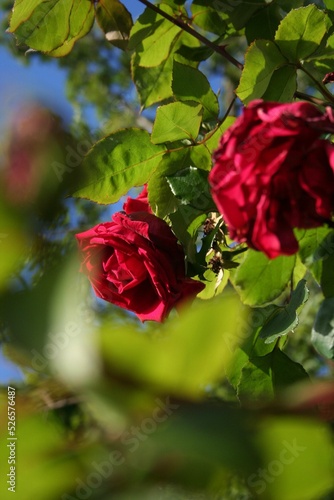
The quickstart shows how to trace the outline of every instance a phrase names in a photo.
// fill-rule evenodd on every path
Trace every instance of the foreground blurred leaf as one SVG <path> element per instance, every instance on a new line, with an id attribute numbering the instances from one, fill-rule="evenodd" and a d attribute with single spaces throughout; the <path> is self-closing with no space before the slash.
<path id="1" fill-rule="evenodd" d="M 247 482 L 256 497 L 265 500 L 269 498 L 273 500 L 312 500 L 320 498 L 332 488 L 334 483 L 333 452 L 333 447 L 331 435 L 327 426 L 314 420 L 304 418 L 280 417 L 269 417 L 260 423 L 257 439 L 262 450 L 265 467 L 256 471 L 248 477 Z"/>
<path id="2" fill-rule="evenodd" d="M 48 498 L 58 498 L 72 488 L 75 479 L 80 473 L 79 462 L 73 461 L 73 450 L 71 453 L 71 444 L 50 419 L 46 419 L 46 413 L 33 414 L 33 408 L 24 402 L 24 398 L 20 401 L 16 390 L 16 414 L 17 424 L 15 445 L 16 486 L 15 493 L 8 492 L 5 478 L 2 483 L 0 491 L 3 499 L 10 498 L 16 494 L 19 499 L 26 500 L 32 498 L 39 500 L 44 500 Z M 9 455 L 7 425 L 0 426 L 0 461 L 1 469 L 9 473 L 9 465 L 7 461 Z M 4 400 L 0 411 L 1 421 L 6 422 L 7 408 Z"/>
<path id="3" fill-rule="evenodd" d="M 240 316 L 239 303 L 236 297 L 226 295 L 224 299 L 201 303 L 196 306 L 183 311 L 181 317 L 167 322 L 161 336 L 153 339 L 130 329 L 104 326 L 101 332 L 101 351 L 108 369 L 118 377 L 122 377 L 140 383 L 144 383 L 153 390 L 170 394 L 197 398 L 203 395 L 206 385 L 222 378 L 224 369 L 231 360 L 233 343 L 238 343 L 235 335 L 237 323 Z"/>
<path id="4" fill-rule="evenodd" d="M 155 464 L 156 471 L 169 479 L 181 481 L 186 486 L 193 489 L 201 487 L 207 489 L 208 498 L 212 498 L 210 494 L 218 490 L 222 491 L 228 480 L 230 471 L 238 472 L 245 476 L 252 470 L 255 464 L 260 465 L 260 457 L 248 430 L 253 426 L 251 416 L 245 412 L 244 414 L 217 402 L 207 402 L 200 404 L 187 404 L 177 405 L 169 419 L 168 424 L 160 427 L 152 437 L 152 443 L 143 444 L 143 452 L 151 448 L 151 461 Z M 170 467 L 157 467 L 158 462 L 162 464 L 170 463 Z M 173 467 L 173 458 L 178 465 Z M 156 448 L 152 450 L 153 444 Z"/>
<path id="5" fill-rule="evenodd" d="M 29 241 L 24 226 L 23 220 L 6 206 L 0 201 L 0 284 L 0 290 L 4 287 L 15 272 L 19 272 L 28 251 L 28 245 Z"/>

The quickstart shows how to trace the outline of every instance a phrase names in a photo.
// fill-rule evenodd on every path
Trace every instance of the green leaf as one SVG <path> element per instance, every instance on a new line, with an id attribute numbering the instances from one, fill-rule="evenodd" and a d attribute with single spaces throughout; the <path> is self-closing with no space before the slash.
<path id="1" fill-rule="evenodd" d="M 139 66 L 148 68 L 157 66 L 167 59 L 172 49 L 173 44 L 177 36 L 181 34 L 182 30 L 177 26 L 164 18 L 152 10 L 147 8 L 141 16 L 140 15 L 131 32 L 129 47 L 131 49 L 135 49 L 137 57 L 136 62 Z M 173 15 L 173 10 L 164 4 L 159 7 L 170 15 Z"/>
<path id="2" fill-rule="evenodd" d="M 242 368 L 241 375 L 237 390 L 238 396 L 241 401 L 250 402 L 262 402 L 266 400 L 270 400 L 274 398 L 278 390 L 305 379 L 308 379 L 308 375 L 300 364 L 293 361 L 280 350 L 277 348 L 265 356 L 259 356 L 251 358 Z"/>
<path id="3" fill-rule="evenodd" d="M 245 65 L 241 77 L 239 85 L 236 91 L 239 98 L 246 104 L 252 100 L 263 96 L 268 87 L 275 70 L 285 65 L 287 62 L 286 60 L 277 47 L 274 42 L 263 40 L 257 40 L 250 45 L 245 57 Z"/>
<path id="4" fill-rule="evenodd" d="M 291 62 L 297 63 L 311 55 L 319 46 L 326 33 L 327 29 L 330 24 L 328 16 L 314 5 L 311 5 L 290 11 L 280 24 L 275 36 L 275 40 L 283 55 Z"/>
<path id="5" fill-rule="evenodd" d="M 329 10 L 334 10 L 334 0 L 323 0 L 324 3 L 326 8 Z"/>
<path id="6" fill-rule="evenodd" d="M 281 20 L 281 15 L 278 7 L 275 3 L 271 3 L 254 14 L 248 21 L 245 28 L 245 34 L 249 45 L 251 43 L 256 39 L 274 40 L 275 33 Z"/>
<path id="7" fill-rule="evenodd" d="M 131 187 L 140 186 L 146 183 L 158 165 L 165 150 L 164 146 L 156 146 L 151 143 L 149 133 L 139 129 L 125 129 L 116 132 L 97 142 L 84 159 L 82 164 L 79 184 L 73 195 L 77 197 L 89 199 L 98 203 L 113 203 L 119 200 L 121 196 L 127 193 Z"/>
<path id="8" fill-rule="evenodd" d="M 288 12 L 292 9 L 294 9 L 298 8 L 302 6 L 304 2 L 304 0 L 276 0 L 277 4 L 281 7 L 287 12 Z"/>
<path id="9" fill-rule="evenodd" d="M 16 0 L 10 22 L 9 32 L 14 33 L 19 43 L 24 43 L 33 49 L 48 53 L 53 56 L 63 56 L 70 52 L 76 40 L 82 37 L 90 31 L 94 20 L 94 8 L 93 3 L 89 0 Z"/>
<path id="10" fill-rule="evenodd" d="M 153 127 L 152 135 L 151 139 L 153 144 L 160 144 L 185 139 L 189 139 L 193 142 L 197 138 L 202 120 L 202 105 L 190 102 L 177 102 L 158 107 L 155 121 Z"/>
<path id="11" fill-rule="evenodd" d="M 174 61 L 172 89 L 175 98 L 180 101 L 194 101 L 200 103 L 203 107 L 203 120 L 217 119 L 219 108 L 217 97 L 214 93 L 205 75 L 197 69 L 187 65 Z"/>
<path id="12" fill-rule="evenodd" d="M 95 8 L 96 10 L 96 17 L 97 21 L 105 35 L 106 39 L 113 45 L 123 50 L 127 48 L 131 28 L 133 24 L 131 15 L 124 5 L 118 0 L 99 0 Z"/>
<path id="13" fill-rule="evenodd" d="M 156 103 L 161 102 L 173 96 L 172 87 L 172 75 L 174 60 L 190 65 L 192 61 L 181 54 L 181 49 L 197 49 L 200 44 L 196 39 L 184 31 L 178 38 L 173 46 L 168 58 L 156 67 L 145 68 L 140 66 L 140 57 L 136 52 L 131 59 L 131 67 L 132 77 L 137 89 L 139 96 L 141 105 L 146 108 Z M 194 60 L 193 65 L 197 66 L 198 62 Z"/>
<path id="14" fill-rule="evenodd" d="M 299 382 L 308 380 L 310 378 L 302 365 L 292 360 L 283 352 L 279 349 L 275 348 L 270 355 L 272 360 L 272 369 L 273 385 L 276 390 L 287 387 L 294 384 Z"/>
<path id="15" fill-rule="evenodd" d="M 231 353 L 226 347 L 225 334 L 234 334 L 236 330 L 237 320 L 240 315 L 240 305 L 234 296 L 226 295 L 223 300 L 214 300 L 207 302 L 201 302 L 196 306 L 183 311 L 181 316 L 168 321 L 160 335 L 153 338 L 125 327 L 105 326 L 101 333 L 101 352 L 110 373 L 115 373 L 117 377 L 124 377 L 128 381 L 132 380 L 146 385 L 155 391 L 172 395 L 189 396 L 193 398 L 203 397 L 206 384 L 215 382 L 222 377 L 223 369 L 230 361 Z"/>
<path id="16" fill-rule="evenodd" d="M 289 281 L 291 279 L 296 260 L 295 256 L 282 256 L 275 259 L 269 259 L 262 253 L 249 249 L 242 262 L 232 277 L 232 282 L 239 294 L 244 304 L 252 306 L 262 306 L 278 298 L 286 288 Z"/>
<path id="17" fill-rule="evenodd" d="M 204 278 L 208 281 L 202 281 L 205 285 L 205 289 L 198 294 L 198 297 L 204 300 L 209 300 L 223 292 L 228 283 L 229 277 L 230 274 L 228 270 L 224 269 L 220 270 L 219 274 L 214 273 L 210 268 L 204 272 Z"/>
<path id="18" fill-rule="evenodd" d="M 150 68 L 144 68 L 139 65 L 140 60 L 136 53 L 132 57 L 131 62 L 132 78 L 136 86 L 142 108 L 146 108 L 158 102 L 162 102 L 173 95 L 171 87 L 172 79 L 173 59 L 169 57 L 161 64 L 156 67 Z"/>
<path id="19" fill-rule="evenodd" d="M 294 94 L 297 89 L 297 73 L 296 69 L 292 66 L 284 66 L 274 71 L 267 89 L 262 98 L 267 101 L 286 102 L 292 101 Z"/>
<path id="20" fill-rule="evenodd" d="M 174 195 L 172 192 L 166 176 L 190 165 L 189 151 L 185 148 L 181 150 L 173 152 L 169 152 L 164 155 L 158 167 L 151 177 L 148 184 L 149 200 L 150 205 L 154 213 L 161 218 L 163 218 L 171 213 L 175 212 L 180 204 L 179 200 Z"/>
<path id="21" fill-rule="evenodd" d="M 69 54 L 73 48 L 76 41 L 83 37 L 90 32 L 94 22 L 94 18 L 87 16 L 86 20 L 83 24 L 81 30 L 74 36 L 65 41 L 65 43 L 59 47 L 47 53 L 48 56 L 57 57 L 63 57 Z"/>
<path id="22" fill-rule="evenodd" d="M 197 252 L 196 244 L 198 236 L 198 227 L 203 224 L 205 217 L 202 211 L 194 208 L 189 205 L 180 205 L 177 210 L 169 215 L 169 220 L 170 220 L 172 229 L 178 239 L 183 246 L 188 262 L 190 262 L 196 266 L 197 262 L 196 256 Z M 198 272 L 193 274 L 199 274 L 199 270 Z"/>
<path id="23" fill-rule="evenodd" d="M 261 9 L 265 4 L 265 0 L 257 0 L 235 1 L 234 2 L 223 0 L 222 4 L 222 10 L 229 14 L 229 17 L 234 26 L 236 30 L 242 29 L 253 16 L 257 10 Z"/>
<path id="24" fill-rule="evenodd" d="M 200 27 L 202 29 L 208 31 L 217 35 L 223 35 L 226 31 L 227 25 L 220 14 L 218 9 L 214 7 L 208 6 L 207 0 L 194 0 L 191 5 L 192 19 L 193 23 Z"/>
<path id="25" fill-rule="evenodd" d="M 229 116 L 225 118 L 224 122 L 220 124 L 218 128 L 213 132 L 209 132 L 205 138 L 205 147 L 206 147 L 212 156 L 214 152 L 218 147 L 221 138 L 224 133 L 234 122 L 236 118 L 232 116 Z"/>
<path id="26" fill-rule="evenodd" d="M 320 283 L 322 274 L 323 259 L 334 253 L 334 233 L 330 228 L 322 227 L 306 230 L 294 230 L 299 243 L 299 255 L 303 263 L 305 263 L 317 281 Z"/>
<path id="27" fill-rule="evenodd" d="M 205 170 L 209 170 L 211 166 L 211 157 L 209 151 L 202 145 L 195 145 L 197 146 L 183 148 L 176 151 L 167 152 L 163 157 L 158 167 L 149 180 L 149 202 L 155 214 L 162 218 L 176 211 L 180 204 L 180 202 L 172 192 L 170 185 L 167 180 L 167 176 L 173 175 L 177 172 L 187 168 L 194 167 Z"/>
<path id="28" fill-rule="evenodd" d="M 329 297 L 331 298 L 327 298 L 323 301 L 317 314 L 312 332 L 311 339 L 312 343 L 318 352 L 323 356 L 329 359 L 334 359 L 334 297 Z"/>
<path id="29" fill-rule="evenodd" d="M 297 309 L 303 305 L 307 300 L 309 296 L 309 291 L 306 285 L 306 281 L 301 279 L 296 288 L 292 293 L 290 301 L 287 305 L 281 308 L 274 317 L 267 322 L 261 330 L 260 335 L 261 338 L 265 339 L 265 343 L 269 343 L 273 342 L 278 338 L 290 332 L 297 326 L 299 322 L 297 313 Z"/>
<path id="30" fill-rule="evenodd" d="M 0 259 L 1 263 L 0 270 L 0 289 L 5 288 L 13 273 L 18 270 L 23 265 L 27 255 L 30 244 L 29 239 L 29 232 L 25 226 L 26 222 L 20 213 L 15 214 L 11 208 L 7 207 L 4 202 L 3 197 L 0 197 Z"/>
<path id="31" fill-rule="evenodd" d="M 331 228 L 321 227 L 316 230 L 317 240 L 318 244 L 313 253 L 312 257 L 313 261 L 318 261 L 319 259 L 323 260 L 333 255 L 334 251 L 334 232 Z"/>
<path id="32" fill-rule="evenodd" d="M 216 208 L 211 196 L 208 180 L 208 172 L 202 170 L 191 166 L 190 167 L 183 169 L 172 175 L 167 176 L 167 180 L 175 197 L 180 200 L 182 204 L 190 205 L 193 208 L 206 212 L 214 211 Z"/>
<path id="33" fill-rule="evenodd" d="M 243 402 L 251 401 L 255 403 L 259 401 L 270 400 L 274 398 L 274 390 L 271 369 L 271 353 L 266 356 L 260 357 L 255 357 L 249 360 L 243 367 L 241 371 L 241 375 L 238 386 L 237 391 L 238 398 Z"/>
<path id="34" fill-rule="evenodd" d="M 212 156 L 206 145 L 200 144 L 195 145 L 187 148 L 190 153 L 190 157 L 191 165 L 201 170 L 210 171 L 212 167 Z"/>
<path id="35" fill-rule="evenodd" d="M 56 498 L 66 497 L 63 492 L 70 491 L 75 487 L 74 479 L 80 476 L 82 469 L 77 460 L 75 450 L 69 455 L 68 450 L 68 438 L 65 432 L 60 432 L 60 426 L 51 423 L 49 418 L 45 418 L 46 413 L 40 411 L 40 405 L 31 404 L 32 391 L 36 390 L 49 391 L 48 387 L 41 384 L 29 388 L 25 395 L 25 400 L 16 393 L 16 409 L 21 407 L 20 416 L 16 418 L 20 425 L 19 435 L 20 447 L 20 453 L 16 455 L 15 467 L 21 471 L 21 480 L 16 482 L 14 495 L 21 499 L 26 498 L 42 499 L 52 496 Z M 4 464 L 8 462 L 8 447 L 3 443 L 7 442 L 7 426 L 1 426 L 0 433 L 0 441 L 3 445 L 0 450 L 0 462 Z M 88 446 L 81 456 L 82 460 L 88 460 L 91 456 L 87 451 Z M 28 401 L 31 406 L 30 411 L 26 411 L 24 406 Z M 1 495 L 10 499 L 10 493 Z M 53 381 L 54 386 L 61 391 L 60 387 Z M 39 476 L 38 482 L 31 479 Z M 2 421 L 4 416 L 0 415 Z M 57 417 L 54 412 L 53 417 Z M 4 411 L 0 412 L 5 415 Z"/>
<path id="36" fill-rule="evenodd" d="M 249 359 L 256 357 L 262 357 L 270 353 L 275 348 L 275 344 L 265 344 L 263 339 L 259 338 L 259 332 L 261 328 L 277 309 L 276 305 L 270 305 L 270 306 L 258 308 L 246 308 L 246 314 L 244 314 L 243 320 L 239 326 L 238 331 L 238 336 L 240 339 L 241 345 L 235 349 L 232 362 L 229 366 L 226 374 L 231 385 L 237 390 L 241 375 L 242 368 L 248 363 Z"/>
<path id="37" fill-rule="evenodd" d="M 322 291 L 326 299 L 327 298 L 334 297 L 334 254 L 332 254 L 324 259 L 322 263 L 322 268 L 320 284 L 321 284 Z"/>
<path id="38" fill-rule="evenodd" d="M 331 492 L 333 485 L 333 445 L 330 428 L 327 423 L 311 418 L 305 418 L 305 416 L 277 415 L 270 415 L 260 422 L 257 442 L 261 446 L 265 468 L 261 469 L 254 468 L 254 474 L 251 475 L 253 481 L 248 481 L 256 498 L 259 492 L 265 491 L 265 496 L 261 495 L 262 498 L 269 498 L 273 500 L 313 500 L 328 497 L 325 493 Z M 263 470 L 269 481 L 264 481 L 262 474 Z"/>
<path id="39" fill-rule="evenodd" d="M 32 354 L 32 349 L 41 351 L 46 343 L 51 323 L 50 314 L 55 296 L 55 292 L 64 272 L 67 268 L 67 258 L 64 261 L 48 270 L 33 288 L 27 288 L 19 293 L 15 292 L 8 293 L 0 297 L 0 313 L 7 326 L 10 330 L 15 342 Z M 50 363 L 47 358 L 44 368 Z M 19 308 L 21 314 L 16 314 Z"/>

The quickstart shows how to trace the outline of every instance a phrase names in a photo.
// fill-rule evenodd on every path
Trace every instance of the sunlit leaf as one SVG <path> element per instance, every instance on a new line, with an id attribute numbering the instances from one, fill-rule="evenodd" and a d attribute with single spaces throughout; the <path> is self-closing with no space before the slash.
<path id="1" fill-rule="evenodd" d="M 151 140 L 153 144 L 160 144 L 185 139 L 189 139 L 193 141 L 197 138 L 202 118 L 202 105 L 191 102 L 176 102 L 162 106 L 157 109 L 156 119 L 154 123 Z"/>
<path id="2" fill-rule="evenodd" d="M 275 40 L 280 50 L 284 56 L 288 58 L 290 62 L 297 62 L 306 58 L 312 54 L 319 46 L 330 24 L 328 16 L 314 5 L 291 10 L 281 22 L 275 36 Z"/>
<path id="3" fill-rule="evenodd" d="M 9 31 L 15 34 L 19 43 L 23 43 L 36 50 L 49 53 L 53 56 L 63 56 L 70 52 L 76 40 L 82 37 L 90 31 L 94 20 L 94 7 L 91 0 L 50 0 L 46 1 L 42 0 L 16 0 L 11 18 Z"/>
<path id="4" fill-rule="evenodd" d="M 277 69 L 287 64 L 287 61 L 276 46 L 274 42 L 265 40 L 257 40 L 251 44 L 245 56 L 245 65 L 241 77 L 239 85 L 236 91 L 239 98 L 247 105 L 251 100 L 262 97 L 267 90 L 274 73 Z"/>
<path id="5" fill-rule="evenodd" d="M 139 66 L 144 67 L 156 67 L 166 60 L 170 53 L 176 37 L 181 34 L 182 30 L 177 26 L 164 18 L 152 10 L 148 8 L 144 12 L 137 20 L 131 32 L 129 48 L 136 50 L 136 61 Z M 173 10 L 165 5 L 161 8 L 172 16 Z"/>
<path id="6" fill-rule="evenodd" d="M 276 299 L 285 289 L 288 283 L 291 278 L 296 259 L 295 256 L 286 257 L 282 256 L 275 259 L 269 259 L 262 253 L 252 250 L 248 250 L 243 260 L 232 278 L 232 281 L 238 292 L 243 302 L 247 305 L 253 306 L 266 304 Z"/>
<path id="7" fill-rule="evenodd" d="M 138 53 L 134 54 L 131 61 L 131 65 L 132 77 L 137 89 L 141 105 L 146 108 L 157 102 L 161 102 L 173 96 L 172 87 L 172 75 L 174 60 L 186 64 L 195 66 L 199 65 L 197 61 L 191 61 L 183 52 L 189 49 L 197 48 L 200 44 L 196 39 L 184 31 L 176 40 L 168 57 L 160 64 L 154 67 L 144 67 L 140 66 L 140 57 Z"/>
<path id="8" fill-rule="evenodd" d="M 145 184 L 159 163 L 166 147 L 159 145 L 153 145 L 148 132 L 138 129 L 124 129 L 116 132 L 99 141 L 90 151 L 85 158 L 81 167 L 81 175 L 83 180 L 78 180 L 78 186 L 73 194 L 77 197 L 86 198 L 99 203 L 112 203 L 117 201 L 133 187 Z"/>

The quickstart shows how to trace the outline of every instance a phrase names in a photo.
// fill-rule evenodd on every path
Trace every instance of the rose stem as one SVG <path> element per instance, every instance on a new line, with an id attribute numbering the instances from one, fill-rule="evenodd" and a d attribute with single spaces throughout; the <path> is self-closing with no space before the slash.
<path id="1" fill-rule="evenodd" d="M 188 25 L 179 19 L 175 18 L 171 16 L 167 13 L 163 11 L 158 7 L 147 0 L 138 0 L 152 10 L 193 36 L 210 48 L 221 55 L 239 69 L 242 70 L 244 66 L 232 56 L 228 53 L 223 45 L 219 46 L 209 40 L 196 31 Z"/>
<path id="2" fill-rule="evenodd" d="M 296 67 L 304 72 L 313 82 L 318 89 L 324 97 L 325 97 L 332 103 L 334 103 L 334 96 L 327 90 L 325 86 L 314 78 L 313 75 L 300 64 Z"/>

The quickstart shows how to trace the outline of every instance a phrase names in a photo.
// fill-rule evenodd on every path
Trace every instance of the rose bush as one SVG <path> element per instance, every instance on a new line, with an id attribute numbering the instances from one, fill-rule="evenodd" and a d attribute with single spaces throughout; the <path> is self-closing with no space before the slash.
<path id="1" fill-rule="evenodd" d="M 283 104 L 256 100 L 246 107 L 243 113 L 221 138 L 220 145 L 214 156 L 215 163 L 209 177 L 213 199 L 228 225 L 231 237 L 240 242 L 246 242 L 250 247 L 262 251 L 271 259 L 282 254 L 289 255 L 295 253 L 299 248 L 292 228 L 314 228 L 330 222 L 334 207 L 334 147 L 331 142 L 320 137 L 324 134 L 334 132 L 334 120 L 332 110 L 328 108 L 324 113 L 312 104 L 305 102 L 298 102 Z"/>
<path id="2" fill-rule="evenodd" d="M 86 272 L 97 296 L 105 300 L 136 313 L 141 321 L 152 320 L 160 322 L 166 318 L 173 307 L 182 301 L 193 297 L 203 289 L 204 285 L 197 281 L 185 277 L 185 256 L 182 248 L 166 222 L 151 213 L 147 200 L 147 193 L 144 187 L 144 192 L 135 200 L 127 200 L 124 207 L 127 213 L 115 213 L 112 217 L 112 221 L 99 224 L 91 229 L 76 235 L 77 240 L 83 257 L 81 271 Z M 131 208 L 142 207 L 141 211 L 131 212 Z"/>

